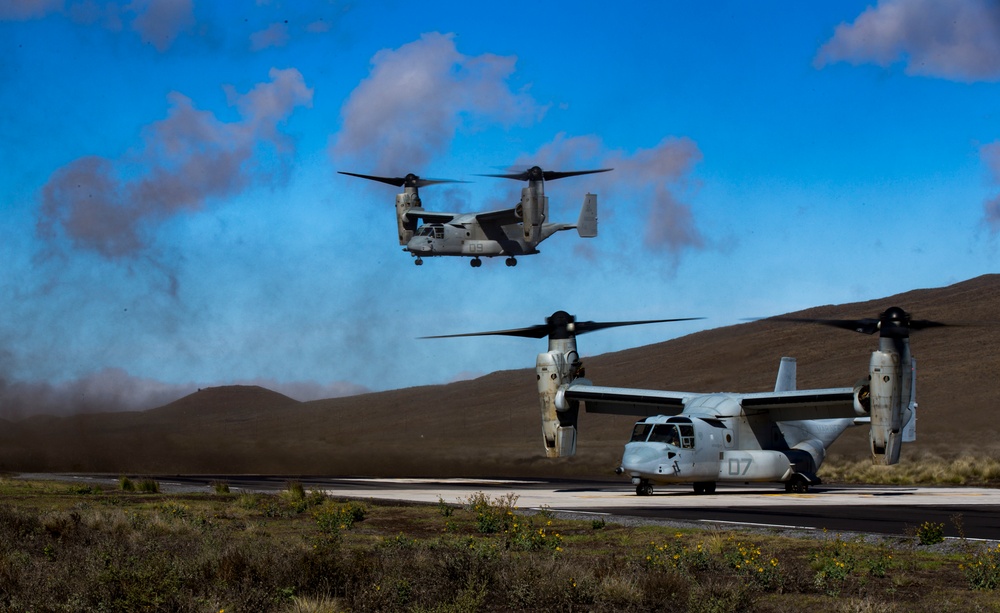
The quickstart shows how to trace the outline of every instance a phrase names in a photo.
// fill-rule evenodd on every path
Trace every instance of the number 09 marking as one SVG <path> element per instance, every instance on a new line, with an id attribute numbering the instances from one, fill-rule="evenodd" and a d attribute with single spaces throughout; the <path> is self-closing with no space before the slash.
<path id="1" fill-rule="evenodd" d="M 743 476 L 747 474 L 753 462 L 752 458 L 747 458 L 743 459 L 737 458 L 731 458 L 728 462 L 728 474 L 734 476 Z"/>

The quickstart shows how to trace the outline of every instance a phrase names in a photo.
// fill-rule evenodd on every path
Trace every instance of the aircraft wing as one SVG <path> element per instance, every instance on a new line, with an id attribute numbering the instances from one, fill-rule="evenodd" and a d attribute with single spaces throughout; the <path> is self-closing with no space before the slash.
<path id="1" fill-rule="evenodd" d="M 521 221 L 516 215 L 515 208 L 506 209 L 481 213 L 475 215 L 476 220 L 485 228 L 489 226 L 502 226 L 517 223 Z"/>
<path id="2" fill-rule="evenodd" d="M 448 223 L 460 215 L 455 213 L 431 212 L 432 211 L 415 210 L 411 208 L 403 215 L 409 219 L 415 219 L 422 220 L 426 223 Z"/>
<path id="3" fill-rule="evenodd" d="M 814 419 L 851 418 L 859 417 L 854 408 L 854 388 L 830 388 L 821 389 L 743 394 L 739 395 L 741 407 L 749 415 L 767 413 L 772 421 L 790 421 Z"/>
<path id="4" fill-rule="evenodd" d="M 564 391 L 565 399 L 573 401 L 583 401 L 587 412 L 596 413 L 639 416 L 644 417 L 659 415 L 678 415 L 684 410 L 685 400 L 696 395 L 691 393 L 598 386 L 583 384 L 572 384 Z"/>
<path id="5" fill-rule="evenodd" d="M 739 402 L 744 412 L 749 415 L 766 413 L 772 421 L 790 421 L 811 419 L 858 418 L 854 405 L 854 388 L 831 388 L 824 389 L 742 394 L 720 394 Z M 680 415 L 691 401 L 707 395 L 698 393 L 597 386 L 577 383 L 567 387 L 563 395 L 567 401 L 583 401 L 587 412 L 647 417 L 657 415 Z"/>

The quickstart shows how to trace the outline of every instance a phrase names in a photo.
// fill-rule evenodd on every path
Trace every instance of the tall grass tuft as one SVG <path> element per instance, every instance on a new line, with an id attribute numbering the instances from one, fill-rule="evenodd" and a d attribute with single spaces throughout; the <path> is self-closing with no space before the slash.
<path id="1" fill-rule="evenodd" d="M 143 493 L 159 493 L 160 490 L 159 483 L 153 479 L 149 478 L 144 478 L 139 480 L 136 486 L 136 491 Z"/>
<path id="2" fill-rule="evenodd" d="M 305 490 L 301 482 L 296 480 L 291 480 L 287 483 L 286 492 L 287 496 L 292 500 L 298 501 L 300 500 L 304 500 L 306 496 Z"/>

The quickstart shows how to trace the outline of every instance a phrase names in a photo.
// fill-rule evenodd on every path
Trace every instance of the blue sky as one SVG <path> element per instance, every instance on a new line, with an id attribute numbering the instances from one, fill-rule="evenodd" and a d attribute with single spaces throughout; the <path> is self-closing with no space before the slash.
<path id="1" fill-rule="evenodd" d="M 418 336 L 531 325 L 559 308 L 592 320 L 704 316 L 704 321 L 595 333 L 581 342 L 585 356 L 640 345 L 756 317 L 946 285 L 994 271 L 1000 214 L 1000 8 L 987 0 L 847 2 L 639 2 L 609 10 L 607 2 L 504 3 L 479 9 L 465 3 L 15 0 L 0 5 L 0 259 L 0 398 L 3 416 L 43 411 L 148 408 L 208 385 L 257 383 L 302 399 L 442 382 L 530 365 L 545 343 L 502 338 L 419 341 Z M 533 163 L 555 171 L 615 167 L 612 173 L 563 179 L 546 185 L 555 221 L 574 221 L 587 190 L 599 196 L 600 236 L 589 241 L 561 232 L 511 270 L 499 258 L 473 270 L 464 258 L 434 258 L 418 269 L 397 244 L 393 205 L 396 188 L 337 175 L 336 170 L 400 176 L 408 172 L 474 182 L 425 188 L 421 194 L 428 209 L 472 211 L 509 207 L 521 184 L 473 175 Z"/>

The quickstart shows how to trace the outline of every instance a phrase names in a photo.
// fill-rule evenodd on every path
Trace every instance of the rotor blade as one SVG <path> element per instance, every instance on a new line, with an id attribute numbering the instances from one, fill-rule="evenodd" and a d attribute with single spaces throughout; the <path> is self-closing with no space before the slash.
<path id="1" fill-rule="evenodd" d="M 549 323 L 522 328 L 494 331 L 419 337 L 423 339 L 499 335 L 541 339 L 564 328 L 578 335 L 609 328 L 625 326 L 698 320 L 703 318 L 699 317 L 615 322 L 569 322 L 553 317 Z"/>
<path id="2" fill-rule="evenodd" d="M 608 172 L 613 170 L 611 167 L 606 169 L 578 171 L 568 171 L 564 172 L 552 171 L 544 171 L 543 176 L 544 180 L 549 181 L 572 176 Z"/>
<path id="3" fill-rule="evenodd" d="M 915 330 L 920 330 L 937 327 L 958 326 L 965 325 L 958 323 L 946 323 L 927 320 L 911 320 L 909 327 Z"/>
<path id="4" fill-rule="evenodd" d="M 680 318 L 616 322 L 595 322 L 591 321 L 574 323 L 575 328 L 574 330 L 577 335 L 609 328 L 625 326 L 673 322 L 689 321 L 705 319 L 701 317 L 694 317 L 692 318 Z"/>
<path id="5" fill-rule="evenodd" d="M 540 339 L 548 335 L 549 326 L 544 324 L 523 328 L 494 331 L 457 334 L 428 336 L 417 337 L 421 339 L 450 338 L 494 335 L 511 336 Z"/>
<path id="6" fill-rule="evenodd" d="M 865 334 L 872 334 L 879 330 L 879 319 L 869 319 L 871 318 L 852 320 L 827 319 L 785 317 L 774 317 L 769 320 L 776 321 L 799 323 L 812 323 L 834 327 L 853 331 Z"/>
<path id="7" fill-rule="evenodd" d="M 338 171 L 339 174 L 347 175 L 388 184 L 398 187 L 423 187 L 436 184 L 447 183 L 467 183 L 466 181 L 443 179 L 432 179 L 422 178 L 412 173 L 402 177 L 385 177 L 366 175 L 342 171 Z"/>
<path id="8" fill-rule="evenodd" d="M 612 168 L 593 170 L 575 171 L 543 171 L 540 167 L 536 166 L 517 173 L 481 174 L 476 176 L 481 176 L 501 178 L 507 178 L 517 180 L 538 181 L 536 180 L 550 181 L 567 177 L 580 175 L 607 172 L 613 170 Z"/>
<path id="9" fill-rule="evenodd" d="M 884 336 L 906 336 L 909 330 L 917 330 L 954 325 L 930 320 L 912 320 L 907 312 L 899 307 L 890 307 L 884 311 L 876 318 L 866 318 L 853 320 L 800 318 L 788 317 L 777 317 L 772 319 L 778 321 L 813 323 L 846 329 L 866 334 L 873 334 L 878 331 Z"/>

